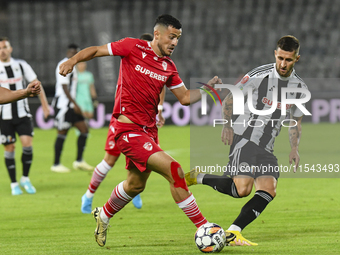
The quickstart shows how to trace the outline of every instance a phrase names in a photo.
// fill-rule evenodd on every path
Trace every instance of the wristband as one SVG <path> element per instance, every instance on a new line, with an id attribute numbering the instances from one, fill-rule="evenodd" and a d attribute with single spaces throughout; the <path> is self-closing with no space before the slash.
<path id="1" fill-rule="evenodd" d="M 200 90 L 200 94 L 203 95 L 203 94 L 207 94 L 206 91 L 202 90 L 204 89 L 204 86 L 200 87 L 202 89 L 198 89 Z"/>
<path id="2" fill-rule="evenodd" d="M 163 110 L 163 105 L 158 105 L 158 110 L 161 111 Z"/>

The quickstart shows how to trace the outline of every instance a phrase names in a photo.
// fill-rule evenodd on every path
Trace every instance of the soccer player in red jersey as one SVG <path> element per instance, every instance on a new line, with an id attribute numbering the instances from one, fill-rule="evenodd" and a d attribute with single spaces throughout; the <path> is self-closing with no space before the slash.
<path id="1" fill-rule="evenodd" d="M 98 207 L 92 212 L 97 222 L 95 237 L 98 244 L 103 247 L 106 242 L 106 234 L 110 219 L 138 194 L 143 191 L 151 171 L 157 172 L 169 181 L 172 197 L 178 205 L 194 224 L 198 227 L 207 222 L 197 206 L 194 196 L 189 191 L 184 178 L 184 173 L 180 164 L 157 145 L 158 136 L 155 117 L 158 111 L 159 96 L 165 84 L 178 99 L 183 106 L 200 100 L 201 94 L 199 89 L 191 90 L 187 89 L 179 76 L 174 62 L 169 58 L 177 45 L 182 33 L 181 24 L 178 20 L 170 15 L 161 15 L 156 20 L 154 28 L 154 38 L 152 42 L 131 38 L 127 38 L 105 45 L 88 47 L 60 65 L 60 74 L 65 76 L 73 70 L 74 65 L 82 61 L 87 61 L 97 57 L 110 56 L 121 56 L 121 62 L 113 114 L 117 120 L 114 125 L 115 133 L 114 141 L 118 148 L 126 157 L 126 167 L 128 171 L 127 179 L 116 186 L 107 202 L 102 208 Z M 207 83 L 213 85 L 222 81 L 216 76 Z"/>
<path id="2" fill-rule="evenodd" d="M 105 178 L 109 171 L 113 168 L 121 153 L 117 147 L 114 140 L 115 134 L 114 123 L 117 119 L 114 117 L 112 117 L 110 123 L 106 142 L 105 147 L 105 154 L 103 160 L 96 166 L 91 179 L 90 183 L 86 192 L 82 197 L 81 202 L 82 200 L 81 209 L 82 213 L 86 213 L 90 214 L 92 210 L 92 203 L 94 195 L 101 183 Z M 159 128 L 163 126 L 165 122 L 165 120 L 162 114 L 164 100 L 165 98 L 165 88 L 164 86 L 160 95 L 160 101 L 158 105 L 158 119 L 156 123 L 157 127 Z M 142 200 L 139 193 L 133 198 L 132 203 L 137 209 L 141 209 L 142 205 Z M 147 41 L 153 41 L 153 35 L 146 33 L 141 35 L 140 39 Z"/>

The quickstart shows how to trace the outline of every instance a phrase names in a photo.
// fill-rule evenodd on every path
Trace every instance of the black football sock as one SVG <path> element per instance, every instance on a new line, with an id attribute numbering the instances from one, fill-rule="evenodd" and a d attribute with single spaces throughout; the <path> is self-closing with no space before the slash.
<path id="1" fill-rule="evenodd" d="M 204 174 L 202 181 L 202 184 L 211 186 L 213 188 L 219 192 L 230 195 L 231 196 L 237 198 L 239 198 L 239 196 L 234 182 L 233 179 L 227 176 L 221 176 L 208 174 Z"/>
<path id="2" fill-rule="evenodd" d="M 77 145 L 78 150 L 77 154 L 77 158 L 76 160 L 80 162 L 81 160 L 82 162 L 82 156 L 85 148 L 86 142 L 88 135 L 87 133 L 81 133 L 78 138 Z"/>
<path id="3" fill-rule="evenodd" d="M 4 154 L 6 167 L 8 171 L 8 173 L 12 183 L 14 182 L 18 182 L 16 180 L 16 175 L 15 158 L 15 154 L 16 153 L 12 152 L 5 151 Z"/>
<path id="4" fill-rule="evenodd" d="M 23 151 L 21 159 L 23 166 L 23 175 L 24 177 L 28 177 L 30 168 L 32 163 L 33 153 L 32 154 L 33 150 L 31 146 L 29 147 L 22 147 Z"/>
<path id="5" fill-rule="evenodd" d="M 254 220 L 259 216 L 266 207 L 273 199 L 273 198 L 268 192 L 260 190 L 256 191 L 254 196 L 243 206 L 239 215 L 235 221 L 234 220 L 233 224 L 236 225 L 242 229 L 243 229 Z"/>
<path id="6" fill-rule="evenodd" d="M 66 135 L 62 135 L 58 134 L 54 147 L 55 151 L 55 156 L 54 165 L 59 165 L 60 163 L 60 158 L 64 142 L 66 138 Z"/>

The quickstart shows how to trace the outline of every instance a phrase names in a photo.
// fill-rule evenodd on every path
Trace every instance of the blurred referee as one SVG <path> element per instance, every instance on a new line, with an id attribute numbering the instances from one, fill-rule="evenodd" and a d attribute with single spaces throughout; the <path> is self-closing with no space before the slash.
<path id="1" fill-rule="evenodd" d="M 5 162 L 11 181 L 11 185 L 12 195 L 19 195 L 23 193 L 16 179 L 15 152 L 15 146 L 16 138 L 15 133 L 18 133 L 22 146 L 22 155 L 21 159 L 23 167 L 23 173 L 19 183 L 25 189 L 27 193 L 32 194 L 36 193 L 36 190 L 28 178 L 33 156 L 32 142 L 33 132 L 33 127 L 32 116 L 29 108 L 28 101 L 26 98 L 18 101 L 2 105 L 0 113 L 1 142 L 5 148 Z M 31 67 L 26 61 L 12 58 L 11 55 L 13 49 L 8 38 L 4 37 L 0 37 L 0 86 L 13 91 L 24 89 L 26 88 L 26 82 L 38 81 L 37 76 Z M 41 87 L 40 99 L 45 119 L 50 113 L 49 107 L 43 88 Z"/>

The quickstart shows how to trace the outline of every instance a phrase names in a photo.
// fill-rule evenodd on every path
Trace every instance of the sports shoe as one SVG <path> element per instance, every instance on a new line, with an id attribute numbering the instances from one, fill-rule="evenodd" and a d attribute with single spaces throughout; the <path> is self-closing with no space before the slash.
<path id="1" fill-rule="evenodd" d="M 19 185 L 15 185 L 15 186 L 11 188 L 12 195 L 19 195 L 23 194 L 22 190 L 20 189 Z"/>
<path id="2" fill-rule="evenodd" d="M 79 161 L 74 161 L 73 164 L 73 168 L 76 170 L 91 171 L 95 170 L 94 169 L 94 168 L 95 167 L 91 166 L 84 161 L 78 162 Z"/>
<path id="3" fill-rule="evenodd" d="M 35 187 L 31 184 L 30 180 L 26 180 L 25 182 L 20 181 L 20 185 L 25 189 L 27 193 L 31 194 L 35 194 L 36 192 L 36 191 Z"/>
<path id="4" fill-rule="evenodd" d="M 109 226 L 109 224 L 103 222 L 101 218 L 100 217 L 100 212 L 102 211 L 102 207 L 96 207 L 92 212 L 92 214 L 95 219 L 97 223 L 97 226 L 94 233 L 95 239 L 99 246 L 104 246 L 106 242 L 107 229 Z"/>
<path id="5" fill-rule="evenodd" d="M 134 197 L 132 201 L 134 206 L 138 209 L 141 209 L 142 205 L 142 200 L 140 196 L 140 194 L 138 194 L 138 195 Z"/>
<path id="6" fill-rule="evenodd" d="M 244 238 L 240 232 L 238 231 L 233 231 L 230 230 L 226 231 L 226 236 L 228 235 L 227 232 L 234 234 L 236 236 L 233 241 L 230 241 L 228 245 L 231 246 L 256 246 L 259 244 L 250 241 Z"/>
<path id="7" fill-rule="evenodd" d="M 70 169 L 66 167 L 61 164 L 57 165 L 53 165 L 51 168 L 51 172 L 52 171 L 60 173 L 66 173 L 70 172 Z"/>
<path id="8" fill-rule="evenodd" d="M 86 214 L 90 214 L 92 210 L 92 204 L 93 196 L 92 198 L 88 198 L 85 193 L 84 196 L 83 194 L 81 201 L 82 199 L 81 209 L 82 213 Z"/>
<path id="9" fill-rule="evenodd" d="M 185 179 L 187 186 L 196 185 L 197 183 L 197 177 L 200 172 L 196 169 L 192 169 L 191 171 L 185 174 Z"/>

